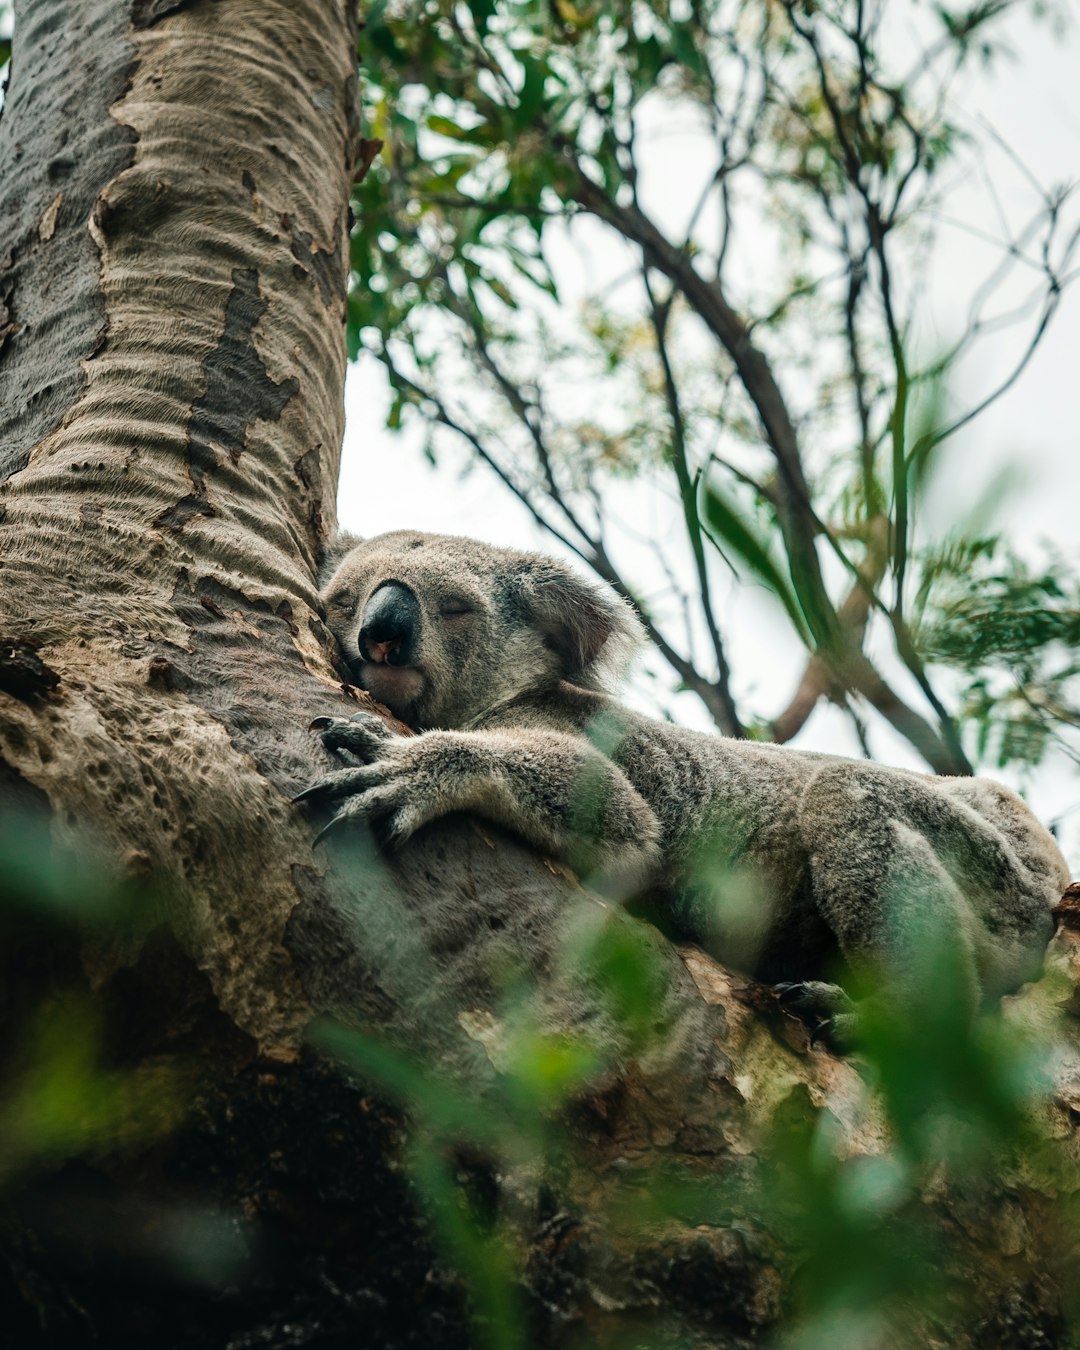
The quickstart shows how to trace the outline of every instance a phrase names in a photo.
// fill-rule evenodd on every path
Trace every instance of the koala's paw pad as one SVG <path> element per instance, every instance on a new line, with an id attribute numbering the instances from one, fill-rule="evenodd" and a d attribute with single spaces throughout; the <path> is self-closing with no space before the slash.
<path id="1" fill-rule="evenodd" d="M 381 850 L 392 850 L 402 845 L 427 819 L 407 769 L 389 753 L 387 758 L 339 769 L 300 792 L 292 800 L 327 818 L 315 837 L 315 844 L 334 834 L 347 834 L 361 828 L 369 832 Z"/>

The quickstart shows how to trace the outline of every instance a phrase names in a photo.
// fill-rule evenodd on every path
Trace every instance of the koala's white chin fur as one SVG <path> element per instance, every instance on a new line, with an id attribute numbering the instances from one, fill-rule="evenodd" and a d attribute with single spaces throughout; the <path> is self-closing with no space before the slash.
<path id="1" fill-rule="evenodd" d="M 424 690 L 424 675 L 415 667 L 397 667 L 386 664 L 365 661 L 360 663 L 359 672 L 360 686 L 402 720 L 407 720 L 406 715 Z"/>

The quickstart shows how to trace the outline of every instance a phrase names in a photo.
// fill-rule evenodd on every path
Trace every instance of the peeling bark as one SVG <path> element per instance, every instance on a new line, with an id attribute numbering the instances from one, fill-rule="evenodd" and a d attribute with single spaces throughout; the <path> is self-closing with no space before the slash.
<path id="1" fill-rule="evenodd" d="M 782 1313 L 783 1255 L 747 1215 L 706 1225 L 670 1221 L 644 1236 L 601 1220 L 660 1163 L 693 1178 L 737 1175 L 751 1165 L 762 1124 L 791 1102 L 833 1115 L 851 1153 L 878 1150 L 883 1129 L 853 1067 L 821 1051 L 762 989 L 612 907 L 502 833 L 454 819 L 426 829 L 399 860 L 373 859 L 363 841 L 312 851 L 310 826 L 289 799 L 326 766 L 307 722 L 350 707 L 335 650 L 318 612 L 313 566 L 333 511 L 342 420 L 347 199 L 355 169 L 375 152 L 355 127 L 354 19 L 345 0 L 29 0 L 18 10 L 13 78 L 0 129 L 0 216 L 8 223 L 0 300 L 0 806 L 47 817 L 53 848 L 95 856 L 145 898 L 135 926 L 118 933 L 11 933 L 3 961 L 3 995 L 12 1037 L 40 996 L 72 987 L 100 1010 L 112 1060 L 168 1074 L 185 1088 L 179 1122 L 165 1138 L 47 1167 L 10 1200 L 0 1268 L 2 1323 L 20 1346 L 469 1346 L 478 1343 L 462 1280 L 445 1262 L 402 1161 L 402 1115 L 305 1041 L 311 1022 L 327 1014 L 405 1048 L 494 1111 L 507 1031 L 506 971 L 522 971 L 534 987 L 539 1024 L 600 1047 L 605 1068 L 562 1112 L 574 1155 L 559 1177 L 541 1178 L 462 1155 L 458 1166 L 513 1230 L 531 1342 L 543 1346 L 650 1343 L 732 1347 L 763 1343 Z M 635 932 L 656 969 L 654 1041 L 635 1050 L 592 980 L 564 959 L 570 935 L 583 923 L 602 933 Z M 219 1284 L 177 1264 L 175 1224 L 194 1215 L 224 1242 Z M 1032 1308 L 1050 1315 L 1058 1292 L 1050 1275 Z M 1026 1223 L 1035 1224 L 1036 1200 L 1018 1195 Z"/>

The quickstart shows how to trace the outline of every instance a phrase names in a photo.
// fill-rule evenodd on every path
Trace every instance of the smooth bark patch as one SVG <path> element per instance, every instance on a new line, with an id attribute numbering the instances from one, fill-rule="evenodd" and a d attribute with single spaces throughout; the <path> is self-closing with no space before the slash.
<path id="1" fill-rule="evenodd" d="M 282 227 L 289 233 L 291 251 L 304 276 L 312 276 L 324 303 L 328 305 L 335 300 L 343 301 L 346 293 L 346 283 L 345 270 L 342 265 L 342 251 L 346 231 L 339 221 L 335 228 L 334 235 L 336 242 L 334 249 L 330 250 L 314 246 L 314 236 L 299 227 L 292 215 L 286 213 L 281 216 Z"/>
<path id="2" fill-rule="evenodd" d="M 257 274 L 253 269 L 237 268 L 232 271 L 233 288 L 226 303 L 223 333 L 217 347 L 202 364 L 206 383 L 205 393 L 194 402 L 188 428 L 189 473 L 197 496 L 206 497 L 206 476 L 216 469 L 218 451 L 225 452 L 237 463 L 244 449 L 247 427 L 256 420 L 277 421 L 285 404 L 300 387 L 294 376 L 277 383 L 271 379 L 254 342 L 254 329 L 268 307 L 268 301 L 260 295 Z"/>
<path id="3" fill-rule="evenodd" d="M 132 8 L 132 24 L 135 29 L 142 30 L 152 27 L 162 19 L 190 5 L 193 0 L 134 0 Z"/>
<path id="4" fill-rule="evenodd" d="M 80 364 L 100 350 L 107 337 L 107 318 L 99 277 L 99 255 L 86 224 L 101 193 L 134 160 L 135 133 L 110 116 L 109 109 L 125 95 L 133 68 L 133 51 L 127 32 L 128 7 L 117 0 L 78 0 L 77 4 L 29 0 L 16 6 L 16 41 L 7 97 L 0 126 L 0 212 L 6 248 L 0 255 L 0 482 L 25 468 L 32 448 L 56 430 L 86 381 Z"/>

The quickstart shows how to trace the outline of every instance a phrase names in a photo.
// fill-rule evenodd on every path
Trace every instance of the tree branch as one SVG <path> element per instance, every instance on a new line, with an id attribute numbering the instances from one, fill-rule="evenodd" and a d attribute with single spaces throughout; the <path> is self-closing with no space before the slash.
<path id="1" fill-rule="evenodd" d="M 697 502 L 696 486 L 689 468 L 685 428 L 677 387 L 667 348 L 666 328 L 671 302 L 662 307 L 658 304 L 650 282 L 647 259 L 643 264 L 642 277 L 651 312 L 651 317 L 664 379 L 665 395 L 672 428 L 672 463 L 678 485 L 684 521 L 690 542 L 700 591 L 700 604 L 717 668 L 717 692 L 725 715 L 720 727 L 728 735 L 740 737 L 746 734 L 730 691 L 730 671 L 712 605 L 711 591 Z"/>

